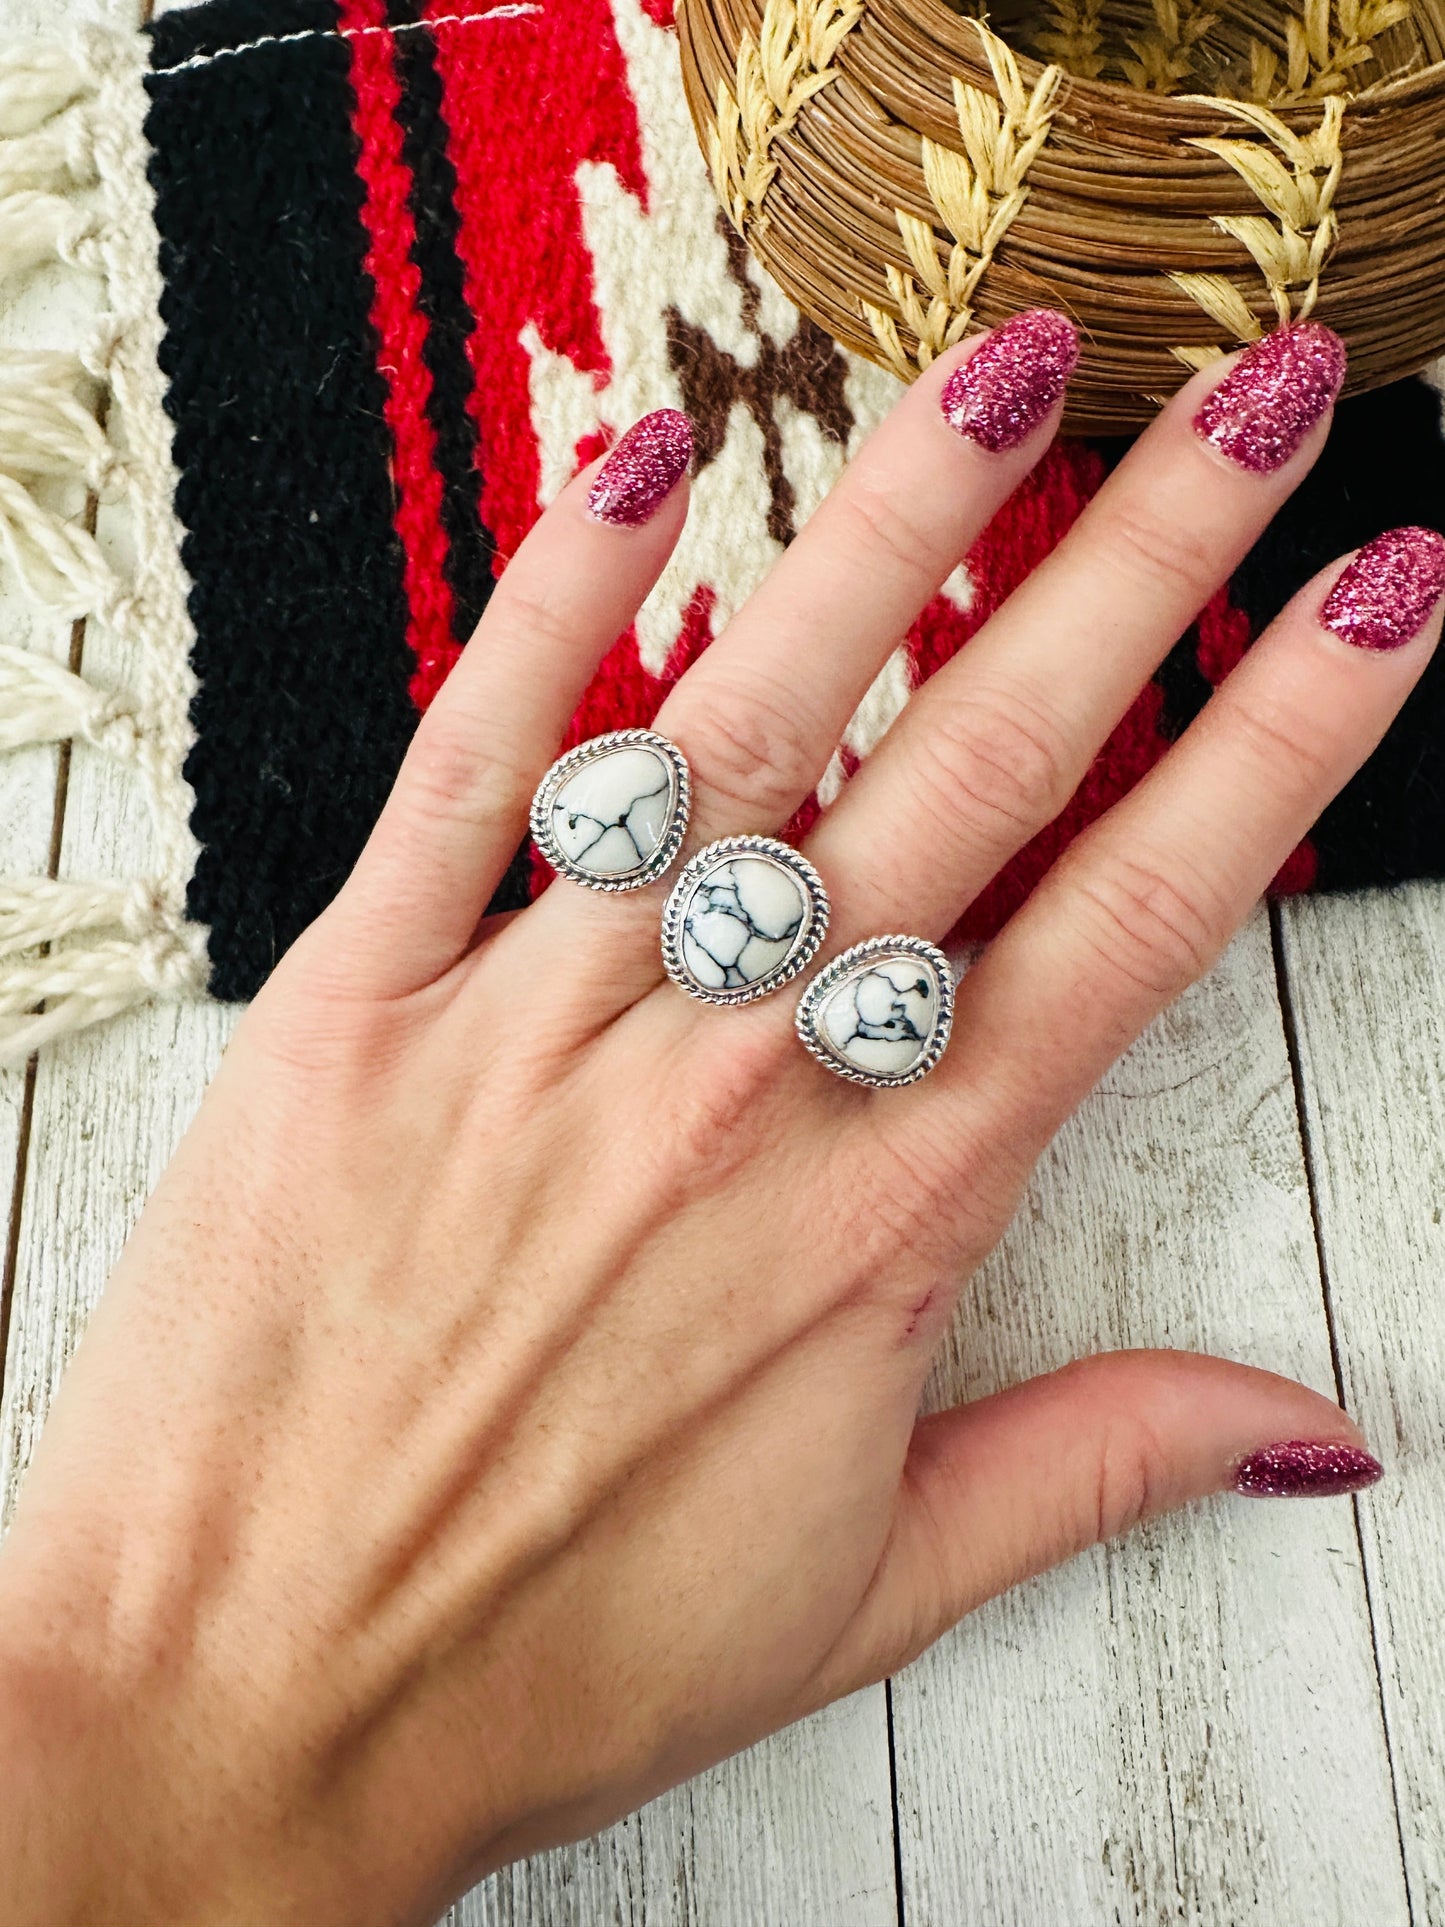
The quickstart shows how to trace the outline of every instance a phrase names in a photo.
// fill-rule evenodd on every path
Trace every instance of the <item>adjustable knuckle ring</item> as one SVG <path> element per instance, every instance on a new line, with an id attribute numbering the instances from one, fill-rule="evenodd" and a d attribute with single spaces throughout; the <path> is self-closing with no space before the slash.
<path id="1" fill-rule="evenodd" d="M 691 809 L 691 781 L 687 762 L 676 745 L 650 729 L 628 729 L 604 734 L 584 742 L 555 761 L 534 793 L 530 817 L 531 835 L 557 873 L 587 888 L 614 893 L 637 889 L 660 879 L 676 858 L 686 833 Z"/>
<path id="2" fill-rule="evenodd" d="M 796 849 L 775 839 L 744 834 L 714 842 L 695 854 L 679 874 L 663 912 L 662 953 L 667 976 L 695 999 L 717 1005 L 745 1004 L 766 996 L 797 976 L 813 958 L 825 937 L 832 908 L 820 874 Z"/>
<path id="3" fill-rule="evenodd" d="M 800 1042 L 819 1063 L 842 1079 L 874 1087 L 901 1087 L 925 1077 L 941 1059 L 950 1039 L 954 1010 L 954 977 L 948 959 L 938 947 L 916 936 L 886 935 L 863 941 L 835 957 L 808 985 L 799 1002 L 795 1022 Z"/>

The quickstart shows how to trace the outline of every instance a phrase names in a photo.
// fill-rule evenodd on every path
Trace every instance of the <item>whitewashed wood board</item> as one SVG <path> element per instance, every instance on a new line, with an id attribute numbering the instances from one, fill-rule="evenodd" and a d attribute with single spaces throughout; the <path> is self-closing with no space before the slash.
<path id="1" fill-rule="evenodd" d="M 1052 1927 L 1064 1922 L 1338 1922 L 1403 1927 L 1407 1917 L 1358 1550 L 1349 1505 L 1285 1505 L 1226 1499 L 1148 1528 L 994 1604 L 894 1684 L 905 1915 L 910 1927 Z M 1259 914 L 1207 983 L 1188 995 L 1112 1073 L 1046 1158 L 1015 1226 L 967 1301 L 934 1386 L 934 1401 L 979 1393 L 1094 1351 L 1143 1344 L 1222 1352 L 1333 1390 L 1333 1375 L 1266 916 Z"/>
<path id="2" fill-rule="evenodd" d="M 1445 887 L 1422 883 L 1384 897 L 1373 893 L 1343 902 L 1291 904 L 1282 913 L 1323 1248 L 1345 1395 L 1389 1467 L 1389 1480 L 1360 1511 L 1415 1927 L 1445 1927 Z"/>
<path id="3" fill-rule="evenodd" d="M 597 1842 L 543 1856 L 508 1871 L 474 1892 L 453 1911 L 456 1927 L 701 1927 L 777 1922 L 792 1927 L 892 1927 L 896 1915 L 891 1796 L 883 1688 L 854 1696 L 658 1800 Z"/>

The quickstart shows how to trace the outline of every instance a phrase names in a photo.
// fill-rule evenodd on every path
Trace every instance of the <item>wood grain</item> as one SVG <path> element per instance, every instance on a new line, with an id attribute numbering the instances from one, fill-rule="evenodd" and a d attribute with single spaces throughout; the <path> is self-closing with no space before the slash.
<path id="1" fill-rule="evenodd" d="M 894 1927 L 896 1919 L 891 1800 L 883 1688 L 856 1695 L 674 1791 L 597 1840 L 513 1867 L 466 1898 L 453 1913 L 454 1927 L 724 1927 L 776 1923 L 788 1927 Z"/>
<path id="2" fill-rule="evenodd" d="M 1445 886 L 1423 884 L 1327 903 L 1300 901 L 1280 911 L 1320 1229 L 1346 1399 L 1388 1467 L 1388 1483 L 1359 1509 L 1415 1927 L 1445 1927 L 1445 1659 L 1441 1601 L 1445 1564 L 1445 1149 Z"/>
<path id="3" fill-rule="evenodd" d="M 992 1604 L 893 1685 L 905 1912 L 908 1927 L 1056 1927 L 1063 1922 L 1404 1926 L 1407 1916 L 1358 1551 L 1349 1504 L 1271 1504 L 1227 1499 L 1150 1527 Z M 1333 1390 L 1333 1375 L 1267 923 L 1261 913 L 1212 975 L 1169 1013 L 1118 1067 L 1054 1145 L 1009 1236 L 975 1285 L 934 1382 L 934 1402 L 976 1395 L 1092 1351 L 1142 1344 L 1220 1351 Z"/>

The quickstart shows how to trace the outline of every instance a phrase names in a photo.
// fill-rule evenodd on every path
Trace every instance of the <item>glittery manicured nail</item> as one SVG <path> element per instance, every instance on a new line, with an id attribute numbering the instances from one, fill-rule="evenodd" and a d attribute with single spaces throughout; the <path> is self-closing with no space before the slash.
<path id="1" fill-rule="evenodd" d="M 944 418 L 957 433 L 993 453 L 1016 448 L 1038 428 L 1061 398 L 1079 357 L 1078 332 L 1064 316 L 1049 310 L 1034 310 L 1016 316 L 995 330 L 947 380 L 939 402 Z"/>
<path id="2" fill-rule="evenodd" d="M 660 409 L 641 418 L 618 442 L 595 477 L 587 499 L 592 516 L 608 524 L 635 528 L 648 520 L 679 481 L 693 457 L 693 436 L 688 417 L 676 409 Z"/>
<path id="3" fill-rule="evenodd" d="M 1266 1447 L 1248 1456 L 1236 1469 L 1235 1490 L 1242 1494 L 1259 1497 L 1329 1496 L 1358 1491 L 1376 1483 L 1383 1475 L 1383 1467 L 1366 1451 L 1350 1444 L 1305 1441 L 1290 1441 Z"/>
<path id="4" fill-rule="evenodd" d="M 1286 462 L 1337 397 L 1345 377 L 1348 353 L 1342 340 L 1327 327 L 1308 322 L 1274 332 L 1250 347 L 1204 403 L 1194 422 L 1195 431 L 1239 467 L 1256 474 L 1272 473 Z"/>
<path id="5" fill-rule="evenodd" d="M 1445 536 L 1429 528 L 1409 527 L 1386 532 L 1363 547 L 1335 583 L 1322 608 L 1320 619 L 1325 627 L 1348 642 L 1370 651 L 1387 652 L 1410 641 L 1420 632 L 1445 590 Z"/>

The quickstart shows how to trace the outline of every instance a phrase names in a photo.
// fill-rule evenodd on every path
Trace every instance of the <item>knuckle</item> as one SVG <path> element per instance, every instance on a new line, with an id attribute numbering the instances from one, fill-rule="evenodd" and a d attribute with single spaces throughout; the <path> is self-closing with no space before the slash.
<path id="1" fill-rule="evenodd" d="M 948 557 L 892 495 L 865 485 L 855 477 L 853 485 L 839 503 L 842 514 L 841 541 L 846 545 L 845 552 L 890 572 L 930 578 L 946 573 L 955 558 Z"/>
<path id="2" fill-rule="evenodd" d="M 649 1134 L 647 1156 L 653 1159 L 652 1177 L 668 1193 L 694 1200 L 723 1193 L 760 1162 L 787 1161 L 788 1147 L 784 1139 L 760 1143 L 778 1128 L 766 1099 L 792 1063 L 795 1046 L 789 1031 L 753 1012 L 758 1021 L 730 1026 L 703 1026 L 659 1080 L 658 1129 Z"/>
<path id="3" fill-rule="evenodd" d="M 1092 1494 L 1093 1516 L 1088 1522 L 1094 1541 L 1102 1542 L 1124 1535 L 1160 1509 L 1157 1468 L 1161 1461 L 1159 1442 L 1139 1419 L 1132 1418 L 1110 1425 L 1099 1442 L 1096 1478 Z"/>
<path id="4" fill-rule="evenodd" d="M 1095 851 L 1089 860 L 1078 863 L 1074 880 L 1076 907 L 1086 942 L 1104 965 L 1156 999 L 1171 999 L 1199 977 L 1212 965 L 1228 931 L 1208 885 L 1197 875 L 1186 884 L 1170 873 L 1169 865 L 1148 857 Z"/>
<path id="5" fill-rule="evenodd" d="M 988 1251 L 1005 1226 L 1017 1193 L 997 1183 L 999 1173 L 982 1171 L 982 1149 L 949 1118 L 915 1113 L 906 1139 L 871 1133 L 861 1170 L 848 1158 L 839 1162 L 833 1212 L 858 1277 L 895 1300 L 899 1282 L 909 1294 L 910 1318 L 920 1305 L 910 1288 L 918 1277 L 959 1280 Z"/>
<path id="6" fill-rule="evenodd" d="M 577 637 L 562 608 L 547 599 L 534 585 L 524 585 L 510 570 L 502 575 L 490 602 L 479 639 L 490 653 L 501 657 L 524 653 L 529 660 L 561 660 L 576 654 Z"/>
<path id="7" fill-rule="evenodd" d="M 513 751 L 492 728 L 458 709 L 434 710 L 422 726 L 397 781 L 398 802 L 427 824 L 481 824 L 520 810 L 531 792 L 531 778 L 518 767 Z"/>
<path id="8" fill-rule="evenodd" d="M 916 767 L 932 811 L 968 830 L 1000 823 L 1011 833 L 1027 836 L 1061 812 L 1074 787 L 1062 729 L 1055 718 L 1023 692 L 997 689 L 970 691 L 966 701 L 941 709 L 920 732 Z"/>
<path id="9" fill-rule="evenodd" d="M 1130 581 L 1149 588 L 1182 586 L 1194 599 L 1189 606 L 1203 606 L 1222 575 L 1219 559 L 1212 551 L 1206 538 L 1183 517 L 1165 515 L 1142 496 L 1120 502 L 1112 509 L 1104 533 L 1102 548 L 1115 566 L 1121 567 Z"/>
<path id="10" fill-rule="evenodd" d="M 365 1082 L 383 1077 L 413 1039 L 414 1027 L 396 1006 L 359 994 L 347 973 L 346 960 L 329 941 L 324 914 L 278 963 L 245 1015 L 246 1037 L 283 1094 L 295 1091 L 314 1102 L 324 1079 L 328 1093 L 346 1104 L 357 1102 Z"/>
<path id="11" fill-rule="evenodd" d="M 1066 1424 L 1068 1437 L 1078 1439 L 1077 1478 L 1060 1482 L 1068 1498 L 1059 1518 L 1055 1553 L 1060 1557 L 1120 1536 L 1179 1503 L 1176 1475 L 1177 1422 L 1170 1420 L 1197 1387 L 1197 1376 L 1182 1373 L 1172 1354 L 1102 1354 L 1079 1358 L 1039 1383 L 1054 1401 L 1054 1421 Z"/>
<path id="12" fill-rule="evenodd" d="M 698 779 L 727 800 L 770 815 L 787 815 L 819 773 L 815 734 L 797 697 L 756 682 L 745 691 L 729 687 L 715 687 L 705 708 L 700 708 L 680 723 L 677 731 Z"/>
<path id="13" fill-rule="evenodd" d="M 1304 789 L 1312 793 L 1334 789 L 1334 780 L 1327 746 L 1307 734 L 1297 718 L 1279 706 L 1246 701 L 1228 693 L 1227 681 L 1218 698 L 1222 711 L 1221 721 L 1239 740 L 1251 765 L 1270 772 L 1272 786 L 1282 797 Z"/>

